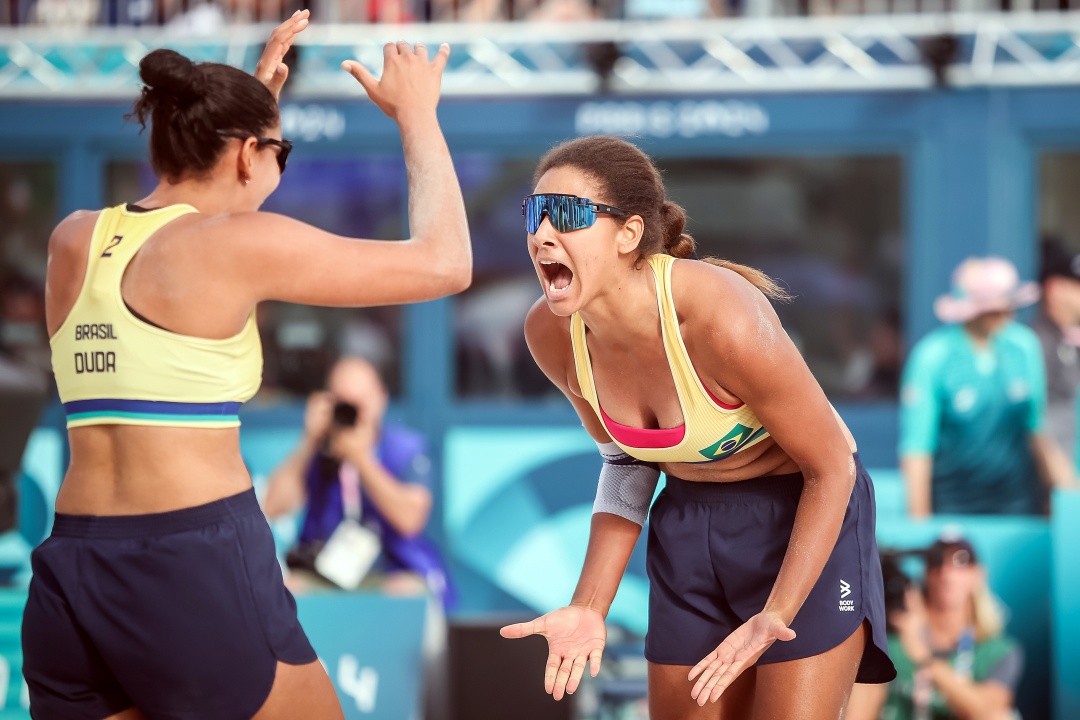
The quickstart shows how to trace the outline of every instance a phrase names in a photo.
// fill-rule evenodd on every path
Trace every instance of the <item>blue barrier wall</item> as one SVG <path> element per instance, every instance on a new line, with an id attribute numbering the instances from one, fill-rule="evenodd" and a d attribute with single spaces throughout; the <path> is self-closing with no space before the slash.
<path id="1" fill-rule="evenodd" d="M 1054 549 L 1053 562 L 1053 613 L 1052 617 L 1053 637 L 1053 658 L 1055 697 L 1055 717 L 1063 720 L 1067 718 L 1080 718 L 1080 550 L 1080 493 L 1059 493 L 1054 497 L 1052 527 Z"/>

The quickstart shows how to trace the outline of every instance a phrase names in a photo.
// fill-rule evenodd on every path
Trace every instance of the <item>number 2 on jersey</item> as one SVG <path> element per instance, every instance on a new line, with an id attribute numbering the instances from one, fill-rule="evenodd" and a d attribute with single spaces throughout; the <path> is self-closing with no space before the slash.
<path id="1" fill-rule="evenodd" d="M 101 257 L 112 257 L 111 250 L 117 246 L 122 240 L 124 236 L 116 235 L 112 239 L 103 252 Z"/>

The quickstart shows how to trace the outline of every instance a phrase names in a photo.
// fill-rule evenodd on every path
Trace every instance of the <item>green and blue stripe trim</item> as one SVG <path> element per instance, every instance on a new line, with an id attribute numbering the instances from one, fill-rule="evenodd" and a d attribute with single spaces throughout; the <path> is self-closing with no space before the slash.
<path id="1" fill-rule="evenodd" d="M 101 418 L 119 418 L 141 420 L 183 421 L 187 423 L 211 422 L 215 423 L 237 421 L 240 402 L 205 403 L 188 403 L 164 401 L 127 400 L 119 399 L 94 399 L 68 402 L 64 406 L 68 421 Z"/>

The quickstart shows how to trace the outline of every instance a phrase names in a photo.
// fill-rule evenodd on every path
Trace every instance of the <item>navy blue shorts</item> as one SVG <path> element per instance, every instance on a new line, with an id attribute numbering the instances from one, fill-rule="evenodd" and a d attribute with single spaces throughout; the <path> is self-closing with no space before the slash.
<path id="1" fill-rule="evenodd" d="M 269 528 L 252 490 L 204 505 L 165 513 L 127 516 L 57 515 L 51 536 L 32 553 L 33 575 L 22 626 L 24 670 L 34 720 L 98 720 L 135 706 L 150 720 L 238 720 L 251 718 L 266 700 L 274 680 L 277 662 L 306 665 L 317 658 L 297 619 L 295 600 L 284 586 Z"/>
<path id="2" fill-rule="evenodd" d="M 711 652 L 734 630 L 762 610 L 773 587 L 788 546 L 803 483 L 801 473 L 726 483 L 692 482 L 669 476 L 665 487 L 651 509 L 647 564 L 650 586 L 649 626 L 645 654 L 649 662 L 693 666 Z M 867 643 L 856 682 L 883 684 L 897 675 L 887 654 L 883 581 L 875 535 L 875 503 L 872 482 L 856 453 L 857 476 L 836 545 L 820 577 L 791 625 L 798 637 L 791 641 L 774 643 L 758 660 L 759 665 L 815 656 L 837 646 L 853 634 L 865 619 L 870 621 L 873 641 Z"/>

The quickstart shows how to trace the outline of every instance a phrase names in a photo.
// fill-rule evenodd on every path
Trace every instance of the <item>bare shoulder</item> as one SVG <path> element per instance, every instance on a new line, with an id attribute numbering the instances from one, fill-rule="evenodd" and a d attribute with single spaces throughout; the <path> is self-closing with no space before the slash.
<path id="1" fill-rule="evenodd" d="M 51 337 L 55 333 L 75 302 L 81 289 L 88 261 L 89 248 L 94 229 L 101 212 L 81 210 L 69 215 L 57 225 L 50 237 L 48 247 L 48 260 L 46 280 L 46 314 L 48 330 Z"/>
<path id="2" fill-rule="evenodd" d="M 197 232 L 193 236 L 221 248 L 234 248 L 239 250 L 264 249 L 273 245 L 301 227 L 311 227 L 285 216 L 267 212 L 256 211 L 250 212 L 225 213 L 214 215 L 201 215 L 198 220 Z"/>
<path id="3" fill-rule="evenodd" d="M 759 333 L 765 327 L 780 327 L 779 319 L 768 297 L 750 281 L 734 270 L 701 261 L 679 259 L 672 269 L 672 291 L 680 322 L 684 328 L 706 332 L 716 338 L 743 336 L 749 332 Z"/>
<path id="4" fill-rule="evenodd" d="M 545 299 L 541 297 L 536 301 L 526 317 L 525 326 L 526 342 L 535 361 L 548 378 L 565 391 L 568 385 L 569 371 L 573 364 L 573 355 L 570 331 L 570 318 L 556 315 L 551 311 Z"/>
<path id="5" fill-rule="evenodd" d="M 84 255 L 101 211 L 77 210 L 69 215 L 60 222 L 53 231 L 49 240 L 48 251 L 51 259 L 54 255 L 59 256 L 76 255 L 81 250 Z"/>

